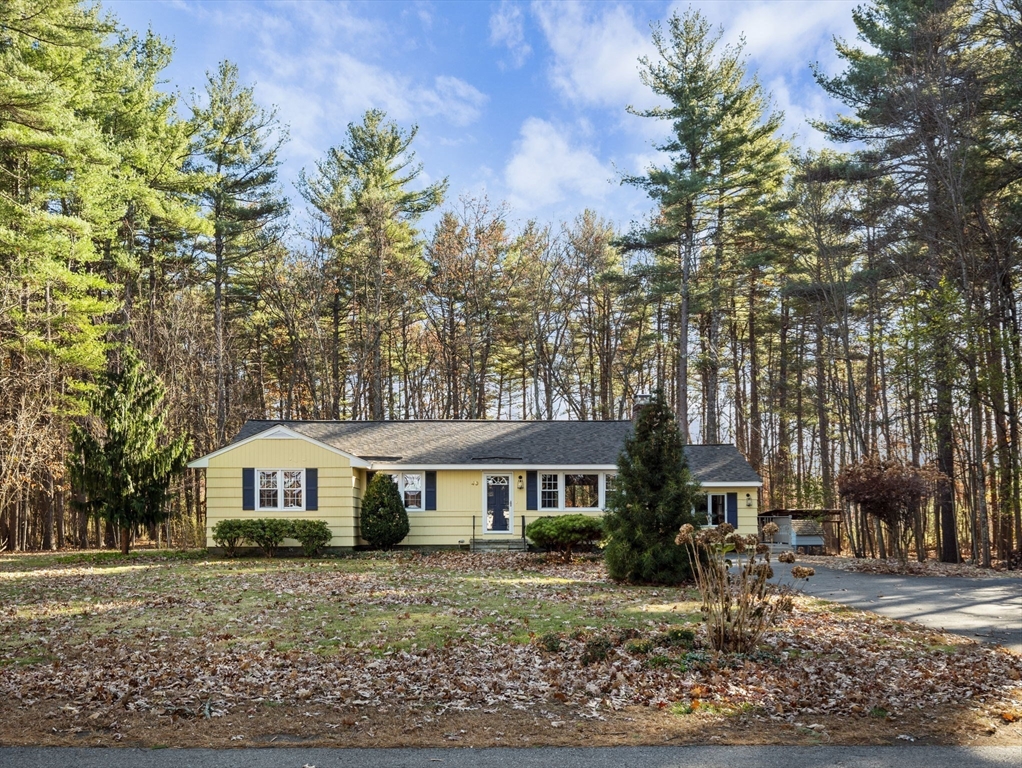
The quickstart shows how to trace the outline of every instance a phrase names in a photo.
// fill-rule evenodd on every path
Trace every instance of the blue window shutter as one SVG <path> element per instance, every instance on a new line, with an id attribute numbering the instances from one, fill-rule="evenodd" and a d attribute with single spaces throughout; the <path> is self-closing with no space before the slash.
<path id="1" fill-rule="evenodd" d="M 733 526 L 737 529 L 738 525 L 738 493 L 726 493 L 726 522 Z"/>
<path id="2" fill-rule="evenodd" d="M 306 468 L 305 473 L 305 477 L 306 487 L 305 491 L 306 495 L 306 510 L 314 511 L 318 509 L 318 468 Z"/>
<path id="3" fill-rule="evenodd" d="M 538 484 L 537 475 L 537 471 L 527 471 L 526 476 L 526 506 L 527 510 L 538 510 L 538 494 L 537 490 Z"/>
<path id="4" fill-rule="evenodd" d="M 255 510 L 255 481 L 254 468 L 243 468 L 242 472 L 243 496 L 243 510 Z"/>
<path id="5" fill-rule="evenodd" d="M 425 474 L 425 510 L 437 510 L 437 473 L 434 471 L 427 471 Z"/>

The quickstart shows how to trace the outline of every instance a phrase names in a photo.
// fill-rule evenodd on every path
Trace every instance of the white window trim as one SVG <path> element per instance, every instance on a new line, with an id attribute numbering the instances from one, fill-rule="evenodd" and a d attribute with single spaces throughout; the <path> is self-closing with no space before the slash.
<path id="1" fill-rule="evenodd" d="M 613 476 L 617 478 L 619 473 L 615 471 L 616 472 L 601 472 L 600 485 L 599 489 L 600 493 L 600 509 L 604 511 L 607 507 L 608 494 L 607 481 L 608 476 Z"/>
<path id="2" fill-rule="evenodd" d="M 727 516 L 727 493 L 710 490 L 705 493 L 706 499 L 706 512 L 707 516 L 705 520 L 701 522 L 697 520 L 696 522 L 702 527 L 709 528 L 716 528 L 718 524 L 712 523 L 710 519 L 711 509 L 711 496 L 721 496 L 724 500 L 724 519 L 726 522 Z M 692 514 L 695 518 L 696 511 L 693 506 Z"/>
<path id="3" fill-rule="evenodd" d="M 602 511 L 606 509 L 607 499 L 607 491 L 606 484 L 607 476 L 618 476 L 618 471 L 602 471 L 590 469 L 572 469 L 564 471 L 541 470 L 537 471 L 536 482 L 536 501 L 537 511 L 544 512 L 562 512 L 566 513 Z M 596 475 L 598 479 L 598 505 L 593 507 L 566 507 L 566 475 Z M 543 475 L 556 475 L 558 479 L 558 501 L 556 507 L 546 507 L 542 505 L 542 481 Z"/>
<path id="4" fill-rule="evenodd" d="M 563 509 L 564 490 L 563 473 L 553 472 L 539 472 L 537 478 L 537 504 L 539 511 L 554 511 Z M 543 479 L 545 475 L 551 475 L 557 478 L 557 501 L 556 505 L 552 507 L 543 505 L 543 496 L 544 492 L 543 483 Z"/>
<path id="5" fill-rule="evenodd" d="M 255 468 L 255 511 L 287 512 L 306 512 L 308 489 L 305 468 Z M 301 480 L 302 505 L 294 507 L 283 507 L 283 501 L 284 487 L 283 472 L 299 472 Z M 267 473 L 274 471 L 277 475 L 277 506 L 269 507 L 262 506 L 261 501 L 260 473 Z"/>
<path id="6" fill-rule="evenodd" d="M 426 511 L 426 472 L 419 470 L 408 470 L 402 469 L 394 471 L 387 471 L 383 473 L 389 475 L 398 488 L 399 494 L 403 505 L 405 498 L 404 475 L 418 475 L 420 478 L 420 485 L 419 489 L 421 502 L 420 506 L 416 507 L 405 506 L 406 512 L 422 512 Z"/>

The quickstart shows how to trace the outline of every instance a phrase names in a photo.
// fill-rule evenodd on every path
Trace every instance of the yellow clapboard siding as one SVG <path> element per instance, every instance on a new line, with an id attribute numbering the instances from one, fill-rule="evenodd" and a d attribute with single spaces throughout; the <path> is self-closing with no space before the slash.
<path id="1" fill-rule="evenodd" d="M 207 527 L 207 546 L 216 546 L 212 540 L 212 529 L 221 519 L 254 519 L 264 517 L 324 520 L 334 536 L 329 546 L 350 547 L 356 544 L 354 521 L 351 511 L 357 492 L 352 480 L 353 470 L 346 457 L 301 439 L 262 439 L 240 446 L 210 459 L 206 473 Z M 257 469 L 318 469 L 318 509 L 299 512 L 280 510 L 242 510 L 242 470 L 246 467 Z M 285 539 L 284 546 L 297 546 L 297 542 Z"/>
<path id="2" fill-rule="evenodd" d="M 325 520 L 334 535 L 330 546 L 349 547 L 366 543 L 358 537 L 358 517 L 366 482 L 366 470 L 353 468 L 345 456 L 301 439 L 266 439 L 253 441 L 210 459 L 206 474 L 207 544 L 214 546 L 209 532 L 219 520 L 229 518 L 290 517 Z M 580 513 L 595 517 L 602 515 L 602 510 L 526 510 L 526 471 L 486 472 L 469 468 L 462 470 L 437 470 L 437 510 L 409 512 L 410 531 L 402 546 L 454 546 L 473 537 L 499 539 L 521 537 L 523 515 L 526 524 L 537 518 L 573 513 Z M 319 510 L 295 513 L 281 510 L 242 510 L 242 470 L 245 466 L 260 469 L 318 468 Z M 510 475 L 512 530 L 509 534 L 483 532 L 485 514 L 485 477 L 488 473 Z M 757 489 L 737 486 L 706 489 L 716 493 L 736 493 L 738 497 L 738 528 L 741 533 L 755 533 L 757 529 Z M 407 471 L 422 471 L 409 466 Z M 752 505 L 746 505 L 746 493 Z"/>

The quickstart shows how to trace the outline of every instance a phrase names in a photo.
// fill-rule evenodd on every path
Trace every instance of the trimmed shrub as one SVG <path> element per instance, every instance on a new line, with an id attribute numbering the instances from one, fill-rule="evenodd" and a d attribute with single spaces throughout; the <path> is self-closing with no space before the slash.
<path id="1" fill-rule="evenodd" d="M 272 558 L 283 540 L 291 535 L 292 521 L 284 519 L 266 518 L 245 521 L 245 538 L 251 541 L 261 548 L 265 556 Z"/>
<path id="2" fill-rule="evenodd" d="M 377 473 L 369 483 L 362 501 L 360 520 L 360 536 L 371 544 L 372 548 L 389 549 L 405 538 L 409 531 L 408 516 L 396 484 L 389 475 Z"/>
<path id="3" fill-rule="evenodd" d="M 529 523 L 526 529 L 526 536 L 538 546 L 548 550 L 561 552 L 565 561 L 570 561 L 573 548 L 583 545 L 597 543 L 603 536 L 603 525 L 600 519 L 580 514 L 572 514 L 539 518 Z"/>
<path id="4" fill-rule="evenodd" d="M 214 527 L 212 533 L 214 542 L 223 549 L 227 557 L 236 557 L 237 549 L 246 539 L 246 524 L 251 521 L 235 519 L 226 519 L 218 522 Z"/>
<path id="5" fill-rule="evenodd" d="M 315 520 L 298 519 L 291 522 L 291 530 L 289 537 L 298 540 L 306 557 L 312 557 L 320 553 L 323 547 L 327 545 L 333 537 L 325 521 Z"/>

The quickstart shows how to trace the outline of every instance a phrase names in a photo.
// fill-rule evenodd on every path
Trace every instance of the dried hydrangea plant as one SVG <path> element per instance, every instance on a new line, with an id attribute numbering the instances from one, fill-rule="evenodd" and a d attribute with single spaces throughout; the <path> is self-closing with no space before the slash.
<path id="1" fill-rule="evenodd" d="M 701 595 L 703 620 L 706 625 L 710 643 L 716 651 L 746 653 L 755 650 L 767 628 L 778 622 L 783 614 L 792 611 L 792 587 L 771 584 L 769 580 L 773 577 L 769 546 L 758 541 L 757 536 L 740 534 L 729 524 L 725 523 L 718 526 L 698 529 L 688 524 L 682 526 L 675 540 L 676 544 L 689 548 L 697 585 Z M 797 579 L 807 578 L 815 573 L 812 568 L 797 567 L 792 570 L 792 576 Z M 768 537 L 777 532 L 776 524 L 770 523 L 763 527 L 763 536 Z M 733 554 L 745 557 L 734 568 L 728 556 Z"/>

